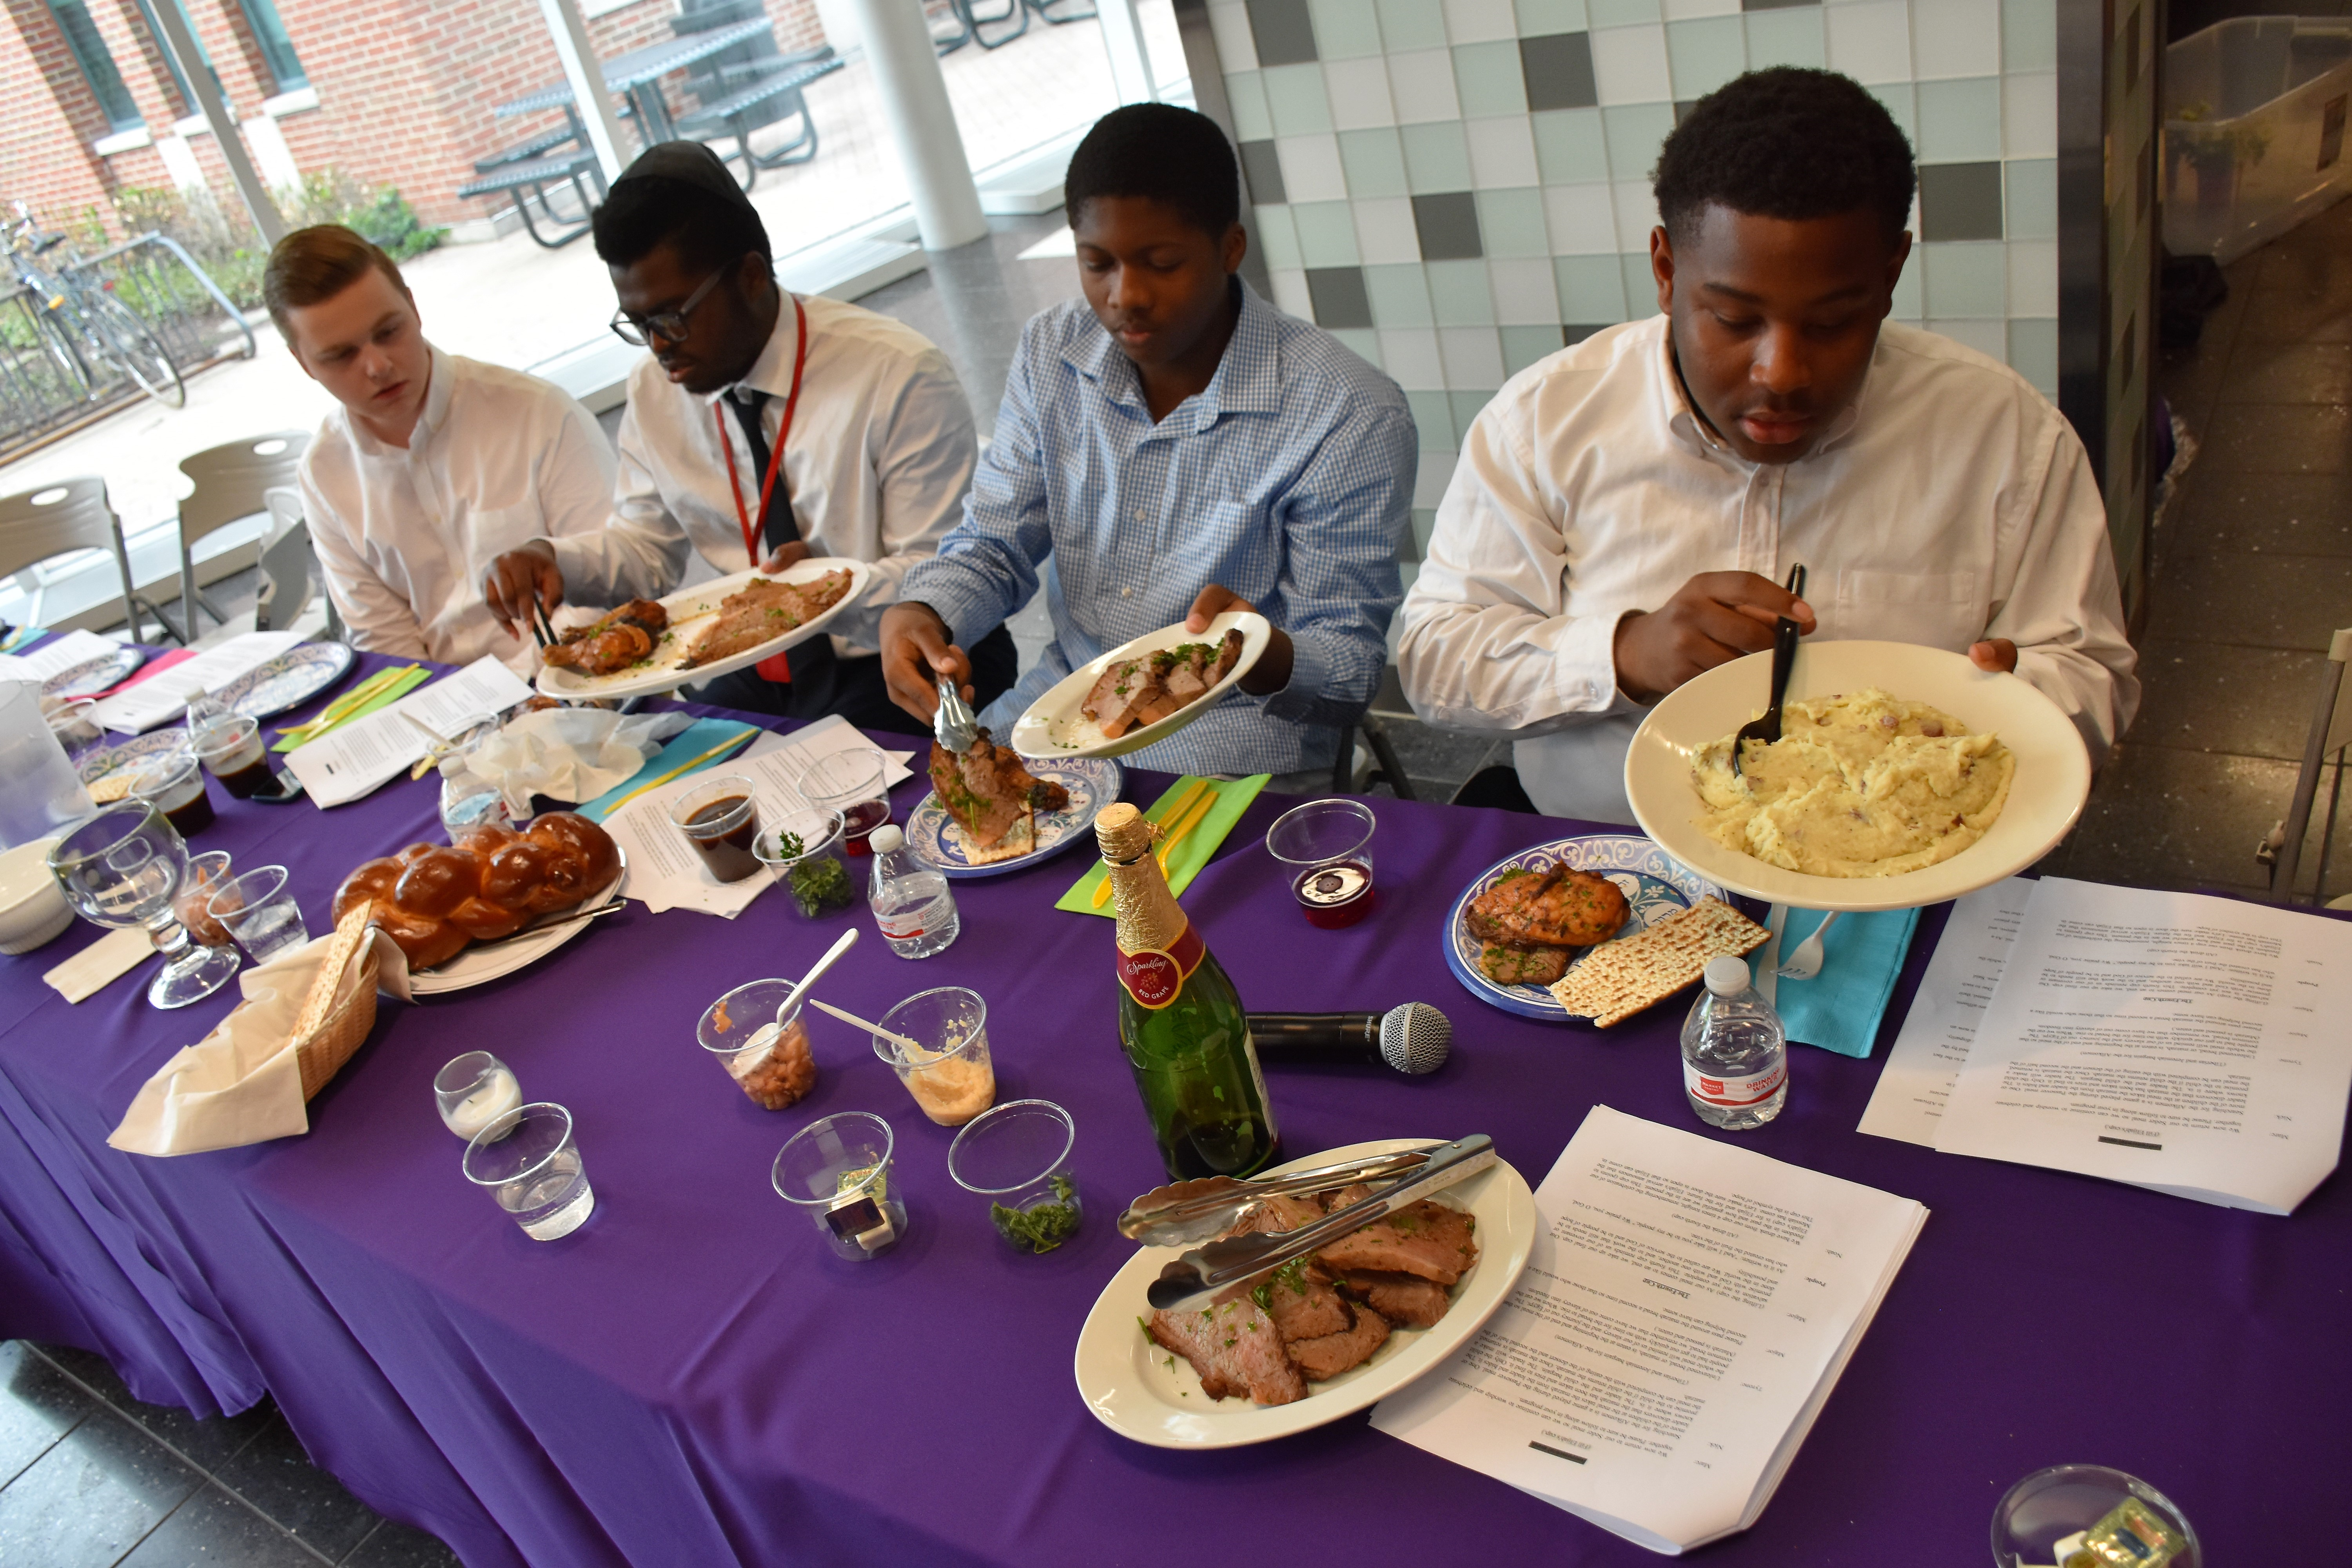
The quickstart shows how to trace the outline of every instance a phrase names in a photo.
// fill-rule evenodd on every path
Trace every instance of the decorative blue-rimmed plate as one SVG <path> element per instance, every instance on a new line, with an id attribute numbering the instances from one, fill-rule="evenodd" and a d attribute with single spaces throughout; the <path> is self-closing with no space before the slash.
<path id="1" fill-rule="evenodd" d="M 935 793 L 927 795 L 909 816 L 903 830 L 908 847 L 951 879 L 980 879 L 1013 872 L 1048 859 L 1082 840 L 1090 842 L 1093 823 L 1101 809 L 1117 799 L 1123 783 L 1123 768 L 1111 759 L 1070 758 L 1051 760 L 1022 759 L 1032 776 L 1063 785 L 1069 792 L 1069 805 L 1062 810 L 1039 815 L 1035 821 L 1037 848 L 1019 858 L 977 865 L 971 859 L 961 828 L 951 821 Z"/>
<path id="2" fill-rule="evenodd" d="M 322 694 L 351 670 L 357 659 L 354 651 L 345 644 L 331 641 L 302 644 L 223 685 L 213 696 L 232 710 L 259 721 L 274 718 Z"/>
<path id="3" fill-rule="evenodd" d="M 1708 896 L 1729 901 L 1725 889 L 1688 870 L 1649 838 L 1637 835 L 1590 835 L 1563 838 L 1531 847 L 1492 865 L 1465 889 L 1449 912 L 1443 939 L 1447 964 L 1458 980 L 1478 999 L 1509 1013 L 1534 1019 L 1565 1022 L 1573 1018 L 1544 986 L 1529 984 L 1502 985 L 1485 974 L 1477 963 L 1485 944 L 1469 932 L 1465 918 L 1467 906 L 1511 869 L 1544 872 L 1559 865 L 1603 876 L 1623 892 L 1632 912 L 1618 938 L 1634 934 Z"/>
<path id="4" fill-rule="evenodd" d="M 173 723 L 89 752 L 77 758 L 77 773 L 85 785 L 127 768 L 134 768 L 185 745 L 188 738 L 184 727 Z"/>
<path id="5" fill-rule="evenodd" d="M 92 696 L 121 682 L 143 665 L 148 656 L 141 647 L 126 646 L 68 668 L 45 680 L 40 689 L 43 697 L 74 699 Z"/>

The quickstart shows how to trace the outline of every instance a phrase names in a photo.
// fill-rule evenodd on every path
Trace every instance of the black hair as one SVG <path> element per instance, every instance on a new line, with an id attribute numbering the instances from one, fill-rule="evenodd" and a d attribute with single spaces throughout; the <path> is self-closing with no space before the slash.
<path id="1" fill-rule="evenodd" d="M 1916 175 L 1910 144 L 1885 106 L 1863 86 L 1842 74 L 1810 68 L 1777 67 L 1747 73 L 1698 100 L 1665 140 L 1652 179 L 1661 219 L 1673 237 L 1683 238 L 1706 205 L 1719 205 L 1741 214 L 1801 221 L 1866 209 L 1877 218 L 1891 245 L 1907 223 Z"/>
<path id="2" fill-rule="evenodd" d="M 1234 154 L 1222 130 L 1205 115 L 1177 106 L 1153 102 L 1123 106 L 1098 120 L 1073 153 L 1064 180 L 1066 217 L 1075 228 L 1087 204 L 1098 196 L 1138 197 L 1158 201 L 1175 211 L 1184 221 L 1220 240 L 1239 217 L 1239 185 Z"/>
<path id="3" fill-rule="evenodd" d="M 631 266 L 665 243 L 671 245 L 688 271 L 706 272 L 731 264 L 752 251 L 772 261 L 771 240 L 756 212 L 745 202 L 731 202 L 691 184 L 666 178 L 640 176 L 617 182 L 593 215 L 593 242 L 597 254 L 608 266 Z"/>

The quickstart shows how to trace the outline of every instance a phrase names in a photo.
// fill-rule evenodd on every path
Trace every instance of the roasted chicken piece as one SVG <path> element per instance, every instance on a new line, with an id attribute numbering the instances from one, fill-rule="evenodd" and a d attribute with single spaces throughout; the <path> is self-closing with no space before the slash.
<path id="1" fill-rule="evenodd" d="M 1244 638 L 1239 629 L 1230 629 L 1218 644 L 1188 643 L 1144 657 L 1118 662 L 1102 673 L 1081 707 L 1081 712 L 1097 723 L 1107 738 L 1115 739 L 1133 728 L 1155 722 L 1202 697 L 1233 668 L 1240 656 Z"/>
<path id="2" fill-rule="evenodd" d="M 575 669 L 591 676 L 614 673 L 650 656 L 668 625 L 666 607 L 652 599 L 632 599 L 590 625 L 569 632 L 541 653 L 546 665 Z"/>
<path id="3" fill-rule="evenodd" d="M 1546 872 L 1511 871 L 1469 904 L 1465 916 L 1471 933 L 1483 942 L 1526 947 L 1575 948 L 1607 941 L 1622 928 L 1631 910 L 1622 892 L 1606 878 L 1557 865 Z"/>
<path id="4" fill-rule="evenodd" d="M 1063 785 L 1034 777 L 1010 748 L 995 745 L 983 727 L 968 752 L 958 755 L 934 741 L 928 767 L 937 796 L 972 849 L 990 850 L 1022 836 L 1018 831 L 1025 823 L 1034 847 L 1034 814 L 1064 809 L 1069 803 L 1068 792 Z"/>
<path id="5" fill-rule="evenodd" d="M 690 668 L 731 657 L 808 624 L 846 595 L 853 577 L 847 571 L 835 570 L 807 583 L 794 584 L 758 575 L 720 601 L 717 619 L 698 635 L 680 668 Z"/>

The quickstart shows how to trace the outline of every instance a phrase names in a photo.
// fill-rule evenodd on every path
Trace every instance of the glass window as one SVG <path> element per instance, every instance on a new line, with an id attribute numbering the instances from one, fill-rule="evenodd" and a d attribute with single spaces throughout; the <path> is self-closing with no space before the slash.
<path id="1" fill-rule="evenodd" d="M 176 58 L 170 50 L 150 0 L 137 0 L 139 9 L 153 40 L 155 49 L 164 59 L 172 76 L 183 114 L 198 113 L 198 105 Z M 217 72 L 213 69 L 208 52 L 183 0 L 173 0 L 178 10 L 180 18 L 193 39 L 207 70 L 212 72 L 215 87 L 219 87 Z M 225 88 L 222 98 L 226 100 Z"/>
<path id="2" fill-rule="evenodd" d="M 272 0 L 239 0 L 268 67 L 281 94 L 308 86 L 308 78 Z"/>
<path id="3" fill-rule="evenodd" d="M 136 128 L 143 122 L 133 100 L 118 71 L 103 38 L 90 18 L 82 0 L 49 0 L 50 9 L 69 48 L 107 120 L 110 131 L 119 132 Z"/>

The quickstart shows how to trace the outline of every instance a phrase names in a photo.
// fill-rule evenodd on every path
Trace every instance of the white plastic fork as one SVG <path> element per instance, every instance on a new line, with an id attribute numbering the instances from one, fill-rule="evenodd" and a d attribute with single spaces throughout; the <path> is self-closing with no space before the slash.
<path id="1" fill-rule="evenodd" d="M 1775 972 L 1780 977 L 1798 979 L 1811 978 L 1819 973 L 1823 958 L 1823 937 L 1839 917 L 1839 912 L 1833 911 L 1825 914 L 1812 932 L 1781 963 Z"/>

